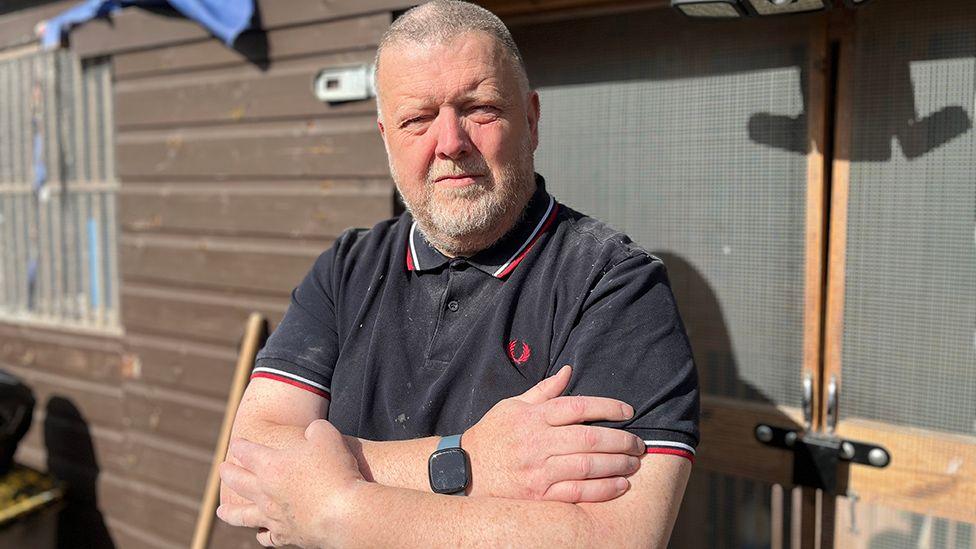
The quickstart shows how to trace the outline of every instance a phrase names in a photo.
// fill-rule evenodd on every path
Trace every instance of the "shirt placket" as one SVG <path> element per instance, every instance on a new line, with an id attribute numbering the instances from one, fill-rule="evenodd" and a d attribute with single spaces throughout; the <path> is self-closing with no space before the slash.
<path id="1" fill-rule="evenodd" d="M 466 298 L 470 296 L 470 291 L 466 291 L 471 273 L 466 272 L 471 269 L 463 260 L 454 260 L 447 267 L 447 282 L 440 300 L 436 325 L 427 356 L 426 367 L 431 368 L 443 368 L 453 359 L 460 341 L 463 337 L 463 326 L 465 314 L 465 307 L 471 305 Z"/>

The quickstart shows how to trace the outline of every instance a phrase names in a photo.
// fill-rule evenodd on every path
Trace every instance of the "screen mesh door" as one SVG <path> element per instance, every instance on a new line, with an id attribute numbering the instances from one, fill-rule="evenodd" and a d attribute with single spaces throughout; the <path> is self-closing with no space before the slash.
<path id="1" fill-rule="evenodd" d="M 760 463 L 777 452 L 764 453 L 751 434 L 760 408 L 769 423 L 795 427 L 796 416 L 782 411 L 801 407 L 804 317 L 805 223 L 808 160 L 806 95 L 809 26 L 817 20 L 807 16 L 722 24 L 697 22 L 665 9 L 523 26 L 513 29 L 541 101 L 540 143 L 535 166 L 556 198 L 623 231 L 664 260 L 694 351 L 704 392 L 703 429 L 706 433 L 672 543 L 679 547 L 767 547 L 788 528 L 783 492 L 774 487 Z M 732 437 L 717 424 L 731 414 L 741 432 Z M 745 461 L 738 469 L 728 465 L 738 459 Z"/>
<path id="2" fill-rule="evenodd" d="M 851 95 L 840 100 L 850 102 L 849 138 L 849 179 L 840 364 L 827 365 L 840 376 L 840 435 L 886 445 L 892 454 L 891 466 L 882 470 L 851 468 L 850 490 L 853 497 L 838 503 L 837 546 L 859 548 L 974 548 L 973 524 L 976 520 L 976 131 L 976 3 L 936 0 L 921 3 L 913 0 L 884 0 L 858 9 L 851 61 Z"/>

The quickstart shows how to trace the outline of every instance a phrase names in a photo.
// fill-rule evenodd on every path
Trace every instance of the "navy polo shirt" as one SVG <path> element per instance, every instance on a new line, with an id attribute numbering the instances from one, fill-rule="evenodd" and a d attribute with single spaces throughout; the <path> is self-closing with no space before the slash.
<path id="1" fill-rule="evenodd" d="M 557 203 L 546 191 L 543 179 L 537 175 L 537 188 L 518 224 L 496 244 L 468 258 L 447 258 L 427 242 L 409 213 L 365 229 L 347 230 L 317 261 L 293 293 L 289 310 L 258 356 L 252 377 L 274 378 L 331 399 L 327 419 L 343 434 L 374 440 L 398 440 L 463 433 L 502 399 L 520 394 L 568 363 L 574 368 L 567 394 L 613 397 L 633 405 L 636 417 L 626 422 L 601 424 L 620 427 L 645 439 L 650 453 L 673 453 L 692 459 L 698 440 L 699 399 L 697 377 L 689 344 L 661 261 L 603 223 Z"/>

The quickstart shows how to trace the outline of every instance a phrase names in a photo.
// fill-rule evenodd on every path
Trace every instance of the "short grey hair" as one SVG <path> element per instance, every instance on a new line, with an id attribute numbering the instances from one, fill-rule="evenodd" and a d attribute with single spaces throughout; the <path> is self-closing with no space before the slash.
<path id="1" fill-rule="evenodd" d="M 374 83 L 379 73 L 381 54 L 386 48 L 406 43 L 423 44 L 443 44 L 467 32 L 484 32 L 497 41 L 511 56 L 520 87 L 526 94 L 530 88 L 523 58 L 509 30 L 497 16 L 484 8 L 468 2 L 457 0 L 435 0 L 410 9 L 395 20 L 381 38 L 374 61 Z M 377 110 L 380 115 L 380 102 L 377 94 Z"/>

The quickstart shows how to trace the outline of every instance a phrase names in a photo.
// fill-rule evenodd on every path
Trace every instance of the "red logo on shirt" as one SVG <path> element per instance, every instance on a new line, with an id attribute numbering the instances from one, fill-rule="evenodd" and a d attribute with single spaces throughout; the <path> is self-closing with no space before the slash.
<path id="1" fill-rule="evenodd" d="M 517 365 L 520 365 L 526 362 L 531 356 L 531 350 L 527 343 L 515 339 L 509 342 L 507 350 L 509 358 Z M 515 354 L 518 343 L 521 343 L 521 350 L 519 356 Z"/>

